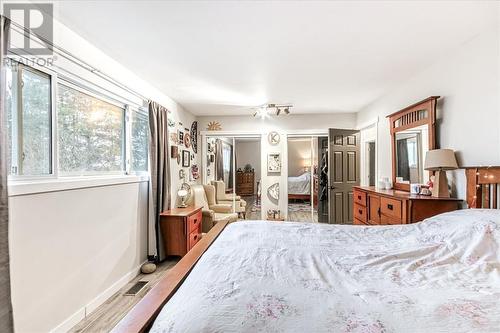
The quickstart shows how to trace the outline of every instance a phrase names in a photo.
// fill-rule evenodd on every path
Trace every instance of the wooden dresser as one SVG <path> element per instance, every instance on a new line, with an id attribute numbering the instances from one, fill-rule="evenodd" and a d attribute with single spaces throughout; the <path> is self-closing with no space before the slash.
<path id="1" fill-rule="evenodd" d="M 236 194 L 240 196 L 253 196 L 255 191 L 255 173 L 253 172 L 237 172 L 236 175 Z"/>
<path id="2" fill-rule="evenodd" d="M 201 239 L 202 231 L 202 207 L 190 207 L 183 208 L 175 208 L 160 214 L 160 226 L 163 239 L 165 252 L 167 256 L 183 256 Z"/>
<path id="3" fill-rule="evenodd" d="M 367 187 L 355 186 L 353 192 L 353 223 L 359 225 L 384 225 L 405 224 L 419 222 L 427 218 L 446 212 L 457 210 L 462 200 L 451 198 L 438 198 L 427 196 L 413 195 L 406 191 L 392 190 L 380 190 L 373 187 Z"/>

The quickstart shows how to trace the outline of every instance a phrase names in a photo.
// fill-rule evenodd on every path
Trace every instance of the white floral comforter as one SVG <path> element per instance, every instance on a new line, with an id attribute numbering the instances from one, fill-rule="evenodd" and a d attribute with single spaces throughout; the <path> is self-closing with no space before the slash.
<path id="1" fill-rule="evenodd" d="M 253 221 L 232 223 L 202 257 L 184 283 L 162 310 L 152 328 L 152 332 L 433 332 L 500 332 L 500 210 L 464 210 L 441 215 L 413 225 L 370 227 Z"/>

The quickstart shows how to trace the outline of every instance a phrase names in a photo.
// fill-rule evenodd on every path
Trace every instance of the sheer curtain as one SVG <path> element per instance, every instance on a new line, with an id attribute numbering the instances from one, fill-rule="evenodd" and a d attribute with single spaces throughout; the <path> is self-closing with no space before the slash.
<path id="1" fill-rule="evenodd" d="M 13 323 L 10 284 L 10 276 L 8 228 L 9 221 L 8 210 L 7 179 L 7 171 L 6 160 L 7 144 L 6 140 L 4 112 L 5 76 L 4 60 L 7 43 L 7 33 L 9 26 L 9 21 L 1 15 L 0 20 L 0 63 L 1 75 L 0 79 L 1 83 L 0 96 L 0 332 L 13 332 Z"/>

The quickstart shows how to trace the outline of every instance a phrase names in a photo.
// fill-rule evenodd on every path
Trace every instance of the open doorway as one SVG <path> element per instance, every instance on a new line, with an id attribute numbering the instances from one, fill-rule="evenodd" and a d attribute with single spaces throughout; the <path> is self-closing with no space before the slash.
<path id="1" fill-rule="evenodd" d="M 368 168 L 368 185 L 371 186 L 375 186 L 376 180 L 376 145 L 375 141 L 371 141 L 367 143 L 366 147 L 367 149 L 366 155 L 368 158 L 367 164 Z"/>
<path id="2" fill-rule="evenodd" d="M 246 203 L 246 211 L 243 217 L 248 220 L 261 220 L 261 155 L 260 151 L 261 147 L 261 141 L 260 137 L 235 137 L 235 144 L 236 177 L 235 181 L 236 185 L 236 194 L 242 198 Z"/>

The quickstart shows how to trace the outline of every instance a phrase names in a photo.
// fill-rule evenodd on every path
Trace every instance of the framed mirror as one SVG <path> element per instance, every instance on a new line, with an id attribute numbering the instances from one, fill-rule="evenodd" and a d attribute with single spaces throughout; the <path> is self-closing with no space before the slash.
<path id="1" fill-rule="evenodd" d="M 424 170 L 424 158 L 428 150 L 436 149 L 435 134 L 436 106 L 439 96 L 431 96 L 431 97 L 412 105 L 388 116 L 390 122 L 390 126 L 392 150 L 392 180 L 394 189 L 408 191 L 410 190 L 410 184 L 425 184 L 429 180 L 430 176 L 428 171 Z"/>

